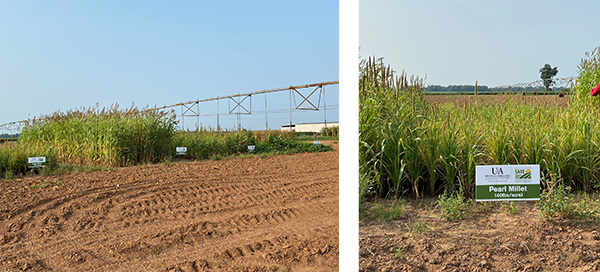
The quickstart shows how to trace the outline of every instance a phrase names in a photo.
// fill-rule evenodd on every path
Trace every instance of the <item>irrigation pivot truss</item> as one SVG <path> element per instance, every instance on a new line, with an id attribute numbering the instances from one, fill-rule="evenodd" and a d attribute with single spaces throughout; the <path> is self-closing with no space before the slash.
<path id="1" fill-rule="evenodd" d="M 26 122 L 26 120 L 21 120 L 23 121 L 16 121 L 7 123 L 0 125 L 0 139 L 4 138 L 8 135 L 11 135 L 7 137 L 12 139 L 12 137 L 20 133 Z"/>
<path id="2" fill-rule="evenodd" d="M 536 81 L 525 83 L 521 83 L 509 85 L 505 85 L 491 88 L 489 89 L 497 89 L 505 91 L 509 91 L 512 89 L 517 89 L 519 88 L 529 90 L 534 90 L 537 92 L 543 92 L 545 89 L 544 81 L 549 80 L 551 81 L 550 87 L 559 87 L 559 90 L 562 90 L 564 88 L 570 89 L 575 86 L 577 81 L 577 77 L 573 76 L 571 77 L 559 78 L 545 79 L 541 79 Z"/>
<path id="3" fill-rule="evenodd" d="M 147 109 L 147 111 L 152 111 L 163 110 L 171 108 L 180 107 L 181 109 L 179 116 L 181 123 L 181 129 L 184 129 L 184 117 L 193 117 L 200 118 L 200 103 L 212 101 L 217 101 L 217 111 L 216 115 L 217 129 L 220 130 L 219 120 L 221 115 L 218 111 L 218 101 L 227 100 L 228 110 L 227 115 L 237 115 L 237 129 L 241 128 L 241 115 L 264 114 L 266 119 L 267 113 L 272 112 L 289 112 L 290 116 L 290 127 L 292 124 L 291 116 L 292 110 L 307 110 L 318 111 L 322 109 L 324 112 L 324 121 L 327 125 L 327 115 L 326 110 L 339 107 L 339 105 L 327 105 L 325 99 L 325 90 L 323 86 L 339 84 L 339 81 L 325 82 L 301 85 L 243 93 L 196 100 Z M 289 109 L 275 109 L 267 110 L 266 95 L 264 110 L 260 111 L 252 111 L 252 96 L 277 92 L 283 92 L 289 90 L 290 105 Z M 0 135 L 5 134 L 13 135 L 19 133 L 23 128 L 28 120 L 21 120 L 0 125 Z M 265 120 L 267 130 L 269 123 Z M 303 90 L 308 88 L 308 91 Z"/>
<path id="4" fill-rule="evenodd" d="M 290 105 L 289 109 L 290 117 L 290 126 L 292 125 L 291 114 L 292 110 L 313 110 L 317 111 L 323 108 L 324 114 L 324 123 L 327 124 L 326 115 L 326 111 L 327 107 L 324 92 L 323 86 L 339 84 L 339 81 L 325 82 L 301 85 L 243 93 L 196 100 L 148 109 L 149 110 L 162 110 L 177 107 L 181 108 L 180 114 L 181 128 L 185 128 L 185 117 L 193 117 L 200 118 L 200 103 L 212 101 L 217 101 L 217 107 L 220 100 L 226 100 L 228 103 L 228 114 L 236 114 L 236 125 L 237 129 L 241 129 L 241 115 L 252 115 L 252 96 L 277 92 L 290 91 Z M 218 131 L 220 129 L 220 115 L 217 108 L 216 121 Z M 268 112 L 265 98 L 265 110 L 254 113 L 264 113 L 266 118 Z M 302 89 L 309 89 L 308 93 L 303 93 Z M 268 121 L 265 120 L 266 129 L 268 129 Z M 280 111 L 283 109 L 278 109 L 274 111 Z M 198 120 L 197 124 L 201 123 Z M 318 98 L 313 98 L 317 96 L 318 94 Z"/>

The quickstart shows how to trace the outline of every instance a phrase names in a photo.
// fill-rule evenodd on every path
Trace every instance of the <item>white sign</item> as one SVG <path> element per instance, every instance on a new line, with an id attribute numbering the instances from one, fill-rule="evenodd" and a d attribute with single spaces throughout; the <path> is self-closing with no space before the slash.
<path id="1" fill-rule="evenodd" d="M 536 200 L 540 199 L 540 165 L 483 165 L 481 166 L 476 166 L 476 201 L 485 201 Z"/>
<path id="2" fill-rule="evenodd" d="M 320 145 L 320 141 L 314 141 L 314 145 Z"/>
<path id="3" fill-rule="evenodd" d="M 46 165 L 46 158 L 44 157 L 29 157 L 28 160 L 28 168 L 34 168 L 45 167 Z"/>
<path id="4" fill-rule="evenodd" d="M 253 145 L 252 145 L 248 146 L 248 148 L 249 152 L 253 152 L 255 148 L 255 146 Z"/>
<path id="5" fill-rule="evenodd" d="M 177 156 L 178 155 L 186 155 L 187 153 L 187 147 L 176 147 Z"/>

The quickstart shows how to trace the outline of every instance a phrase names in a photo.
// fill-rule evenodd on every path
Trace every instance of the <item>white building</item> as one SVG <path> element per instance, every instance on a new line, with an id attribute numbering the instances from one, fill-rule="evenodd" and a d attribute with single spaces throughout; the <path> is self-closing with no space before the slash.
<path id="1" fill-rule="evenodd" d="M 291 125 L 291 129 L 290 130 L 290 125 L 287 125 L 281 126 L 280 130 L 283 131 L 289 131 L 291 130 L 297 132 L 320 132 L 322 128 L 327 127 L 339 127 L 339 122 L 327 122 L 326 124 L 324 123 L 306 123 Z"/>

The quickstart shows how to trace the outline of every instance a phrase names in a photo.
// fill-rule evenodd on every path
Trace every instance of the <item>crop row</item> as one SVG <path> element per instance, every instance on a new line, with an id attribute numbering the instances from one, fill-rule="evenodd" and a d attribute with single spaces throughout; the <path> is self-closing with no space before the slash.
<path id="1" fill-rule="evenodd" d="M 598 98 L 589 97 L 589 90 L 600 81 L 600 55 L 597 48 L 580 66 L 580 77 L 569 106 L 539 105 L 514 102 L 509 99 L 495 104 L 478 104 L 476 100 L 461 106 L 450 104 L 431 105 L 425 101 L 423 91 L 423 80 L 413 77 L 409 79 L 405 74 L 397 75 L 380 58 L 378 62 L 373 58 L 361 62 L 359 83 L 360 89 L 359 131 L 360 187 L 361 199 L 370 194 L 382 197 L 392 195 L 398 196 L 409 193 L 417 197 L 427 194 L 434 195 L 445 191 L 461 193 L 466 196 L 473 196 L 476 165 L 529 164 L 540 164 L 543 181 L 557 177 L 569 186 L 587 191 L 600 187 L 600 112 L 598 108 Z"/>
<path id="2" fill-rule="evenodd" d="M 51 168 L 61 164 L 85 165 L 124 166 L 146 163 L 155 163 L 176 157 L 176 147 L 187 147 L 186 159 L 207 159 L 244 153 L 248 152 L 248 145 L 256 145 L 255 153 L 290 153 L 312 151 L 330 151 L 331 147 L 293 141 L 294 134 L 276 131 L 214 131 L 206 128 L 191 132 L 176 132 L 176 123 L 170 114 L 155 111 L 139 110 L 133 106 L 128 109 L 119 109 L 117 104 L 108 109 L 92 108 L 59 112 L 29 121 L 24 128 L 16 144 L 5 145 L 0 148 L 0 177 L 27 173 L 27 158 L 45 156 L 48 164 L 45 168 Z"/>

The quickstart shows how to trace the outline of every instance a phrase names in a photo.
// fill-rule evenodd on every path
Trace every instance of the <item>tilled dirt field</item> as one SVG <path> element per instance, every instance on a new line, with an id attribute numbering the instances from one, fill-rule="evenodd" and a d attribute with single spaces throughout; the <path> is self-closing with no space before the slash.
<path id="1" fill-rule="evenodd" d="M 414 201 L 408 204 L 406 216 L 401 219 L 387 222 L 369 221 L 360 224 L 360 252 L 359 263 L 360 271 L 581 271 L 600 271 L 600 241 L 599 224 L 577 220 L 561 220 L 549 221 L 539 216 L 539 210 L 530 202 L 517 204 L 518 211 L 514 215 L 497 205 L 483 209 L 478 209 L 465 220 L 459 221 L 447 221 L 440 219 L 439 212 L 433 209 L 433 200 L 428 201 Z"/>
<path id="2" fill-rule="evenodd" d="M 40 270 L 46 271 L 333 271 L 339 268 L 338 156 L 337 152 L 312 153 L 231 160 L 162 164 L 117 169 L 109 171 L 17 179 L 0 183 L 0 271 Z"/>

